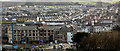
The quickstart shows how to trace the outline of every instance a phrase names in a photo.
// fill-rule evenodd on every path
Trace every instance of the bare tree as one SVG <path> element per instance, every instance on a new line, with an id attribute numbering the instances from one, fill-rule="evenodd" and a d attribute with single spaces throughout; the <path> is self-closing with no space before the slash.
<path id="1" fill-rule="evenodd" d="M 81 42 L 81 44 L 80 42 L 81 47 L 89 49 L 120 49 L 120 43 L 119 45 L 120 41 L 120 37 L 119 39 L 120 35 L 120 32 L 116 31 L 112 31 L 110 32 L 106 32 L 94 33 L 92 34 L 88 37 L 84 37 Z"/>

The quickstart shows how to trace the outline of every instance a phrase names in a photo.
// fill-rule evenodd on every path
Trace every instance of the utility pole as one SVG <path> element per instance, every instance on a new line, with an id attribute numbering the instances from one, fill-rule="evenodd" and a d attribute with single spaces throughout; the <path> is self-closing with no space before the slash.
<path id="1" fill-rule="evenodd" d="M 12 22 L 12 50 L 13 48 L 14 40 L 13 37 L 14 39 L 13 35 L 14 37 L 13 33 L 14 35 L 13 28 L 13 20 Z"/>
<path id="2" fill-rule="evenodd" d="M 25 34 L 25 51 L 26 51 L 26 46 L 27 40 L 26 35 L 28 34 Z"/>

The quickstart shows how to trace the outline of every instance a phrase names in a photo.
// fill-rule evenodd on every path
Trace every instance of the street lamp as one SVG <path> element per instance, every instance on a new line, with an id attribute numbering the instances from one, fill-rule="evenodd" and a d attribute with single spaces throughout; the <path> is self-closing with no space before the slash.
<path id="1" fill-rule="evenodd" d="M 15 44 L 14 43 L 14 33 L 13 26 L 16 21 L 15 19 L 12 19 L 12 44 Z M 12 45 L 12 46 L 13 46 L 14 45 Z"/>
<path id="2" fill-rule="evenodd" d="M 12 19 L 12 46 L 13 48 L 14 40 L 14 34 L 13 27 L 14 21 Z"/>
<path id="3" fill-rule="evenodd" d="M 12 23 L 12 45 L 14 43 L 13 34 L 13 20 Z"/>
<path id="4" fill-rule="evenodd" d="M 26 39 L 27 34 L 25 34 L 25 51 L 26 51 L 26 48 L 27 38 Z"/>

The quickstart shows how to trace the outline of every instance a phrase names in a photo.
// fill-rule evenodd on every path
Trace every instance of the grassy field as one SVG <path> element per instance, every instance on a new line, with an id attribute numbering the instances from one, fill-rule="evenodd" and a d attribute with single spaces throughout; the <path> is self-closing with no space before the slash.
<path id="1" fill-rule="evenodd" d="M 96 5 L 98 3 L 96 2 L 76 2 L 79 4 L 85 4 Z M 104 3 L 115 4 L 117 2 L 102 2 Z M 76 3 L 75 0 L 74 3 Z"/>

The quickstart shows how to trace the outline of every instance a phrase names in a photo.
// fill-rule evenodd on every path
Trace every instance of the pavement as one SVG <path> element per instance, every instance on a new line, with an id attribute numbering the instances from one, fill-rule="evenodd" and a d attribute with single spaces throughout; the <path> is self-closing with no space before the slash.
<path id="1" fill-rule="evenodd" d="M 63 46 L 62 50 L 63 49 L 71 48 L 71 45 L 74 45 L 72 43 L 68 44 L 69 43 L 61 43 L 59 44 L 53 44 L 49 46 L 47 46 L 43 49 L 53 49 L 54 45 L 56 48 L 57 49 L 61 48 L 60 47 L 61 44 Z"/>
<path id="2" fill-rule="evenodd" d="M 70 46 L 74 44 L 70 43 L 69 44 L 67 43 L 61 43 L 57 44 L 53 44 L 49 45 L 51 44 L 39 45 L 32 47 L 32 45 L 28 44 L 26 44 L 26 48 L 32 49 L 64 49 L 62 50 L 69 48 L 73 48 Z M 19 47 L 17 48 L 22 48 L 20 47 L 25 48 L 25 44 L 17 44 L 15 45 Z M 40 48 L 40 47 L 41 47 L 42 48 Z"/>

